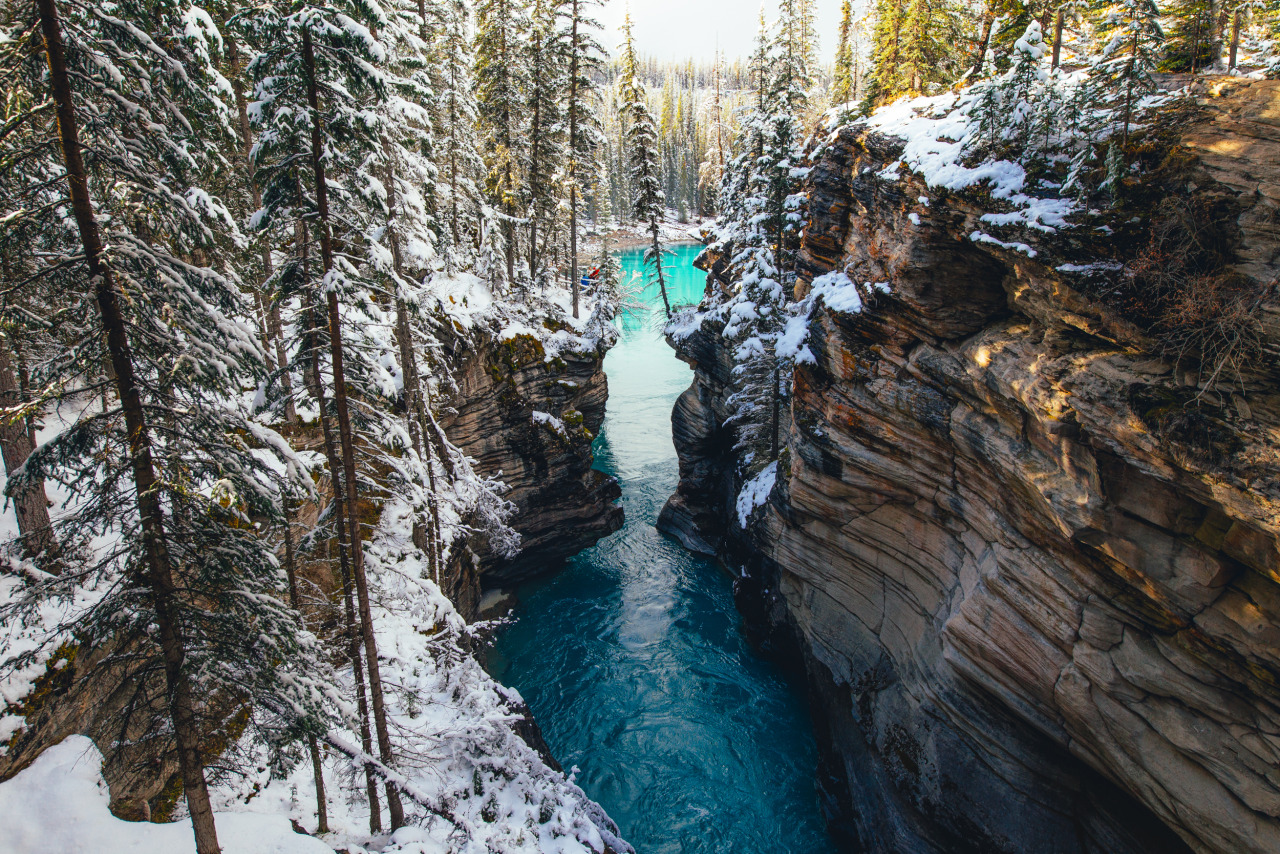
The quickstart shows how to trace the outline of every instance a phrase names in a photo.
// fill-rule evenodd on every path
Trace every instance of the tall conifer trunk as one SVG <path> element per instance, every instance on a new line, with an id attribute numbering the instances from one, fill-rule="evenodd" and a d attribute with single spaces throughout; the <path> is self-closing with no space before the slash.
<path id="1" fill-rule="evenodd" d="M 972 68 L 971 78 L 976 80 L 981 75 L 985 62 L 986 53 L 990 43 L 995 16 L 989 5 L 983 15 L 983 27 L 977 47 Z M 913 76 L 913 87 L 917 84 Z"/>
<path id="2" fill-rule="evenodd" d="M 1228 69 L 1233 71 L 1237 66 L 1237 60 L 1240 43 L 1240 38 L 1243 22 L 1243 11 L 1238 9 L 1234 13 L 1232 21 L 1231 37 L 1229 53 Z"/>
<path id="3" fill-rule="evenodd" d="M 362 750 L 372 756 L 372 742 L 369 708 L 361 656 L 361 636 L 358 632 L 353 598 L 354 593 L 350 560 L 350 541 L 347 535 L 346 501 L 341 476 L 341 462 L 327 410 L 327 404 L 319 371 L 318 356 L 320 326 L 314 309 L 308 309 L 307 314 L 310 335 L 316 350 L 311 359 L 311 381 L 315 391 L 325 453 L 331 476 L 336 535 L 338 542 L 340 575 L 342 586 L 347 646 L 346 653 L 351 664 L 356 691 Z M 366 794 L 370 808 L 370 833 L 378 833 L 382 831 L 381 812 L 376 776 L 372 768 L 365 764 Z M 306 261 L 304 248 L 304 266 Z"/>
<path id="4" fill-rule="evenodd" d="M 577 145 L 578 126 L 577 119 L 578 77 L 580 72 L 579 57 L 579 36 L 580 0 L 572 0 L 572 20 L 569 105 L 569 165 L 570 211 L 570 270 L 572 297 L 572 317 L 579 318 L 580 285 L 578 276 L 577 193 L 576 175 L 578 150 Z"/>
<path id="5" fill-rule="evenodd" d="M 1056 15 L 1054 36 L 1053 39 L 1052 62 L 1051 67 L 1056 68 L 1060 67 L 1062 42 L 1065 28 L 1065 9 L 1059 8 Z"/>
<path id="6" fill-rule="evenodd" d="M 285 423 L 296 424 L 297 418 L 290 377 L 287 370 L 288 360 L 283 334 L 283 327 L 279 305 L 260 287 L 255 289 L 255 295 L 265 326 L 264 345 L 269 370 L 281 369 L 280 381 L 285 400 Z M 231 81 L 238 114 L 238 129 L 241 139 L 245 178 L 255 210 L 262 206 L 262 195 L 254 176 L 252 157 L 253 142 L 242 78 L 242 71 L 237 44 L 228 34 L 225 38 L 232 73 Z M 270 247 L 264 242 L 261 248 L 261 261 L 264 273 L 264 281 L 271 278 L 273 271 Z"/>
<path id="7" fill-rule="evenodd" d="M 167 700 L 174 731 L 182 780 L 193 827 L 198 854 L 221 854 L 206 781 L 193 691 L 185 667 L 186 649 L 178 618 L 178 588 L 167 546 L 160 495 L 161 486 L 152 459 L 150 432 L 137 381 L 118 290 L 111 269 L 103 262 L 103 245 L 88 186 L 56 0 L 36 0 L 48 64 L 51 93 L 54 100 L 73 216 L 81 239 L 90 283 L 94 288 L 117 392 L 125 420 L 138 511 L 143 533 L 143 571 L 137 581 L 149 588 L 155 609 L 156 627 L 164 664 Z"/>
<path id="8" fill-rule="evenodd" d="M 424 440 L 425 424 L 420 420 L 421 400 L 419 377 L 408 314 L 408 306 L 396 282 L 395 288 L 396 323 L 395 336 L 400 355 L 404 400 L 412 445 L 415 452 L 427 467 L 429 480 L 429 518 L 425 525 L 415 517 L 413 524 L 413 543 L 427 553 L 430 572 L 434 581 L 439 585 L 439 525 L 433 462 L 426 450 Z M 392 253 L 393 267 L 397 279 L 403 279 L 403 261 L 396 221 L 398 206 L 398 198 L 393 167 L 388 144 L 384 138 L 383 144 L 388 163 L 386 180 L 389 214 L 388 235 Z"/>
<path id="9" fill-rule="evenodd" d="M 344 375 L 340 311 L 336 289 L 329 287 L 327 298 L 331 361 L 345 491 L 352 572 L 356 587 L 369 681 L 371 702 L 381 761 L 389 767 L 394 767 L 367 582 L 364 569 L 353 436 Z M 308 99 L 311 112 L 311 157 L 316 186 L 316 202 L 319 221 L 322 267 L 327 277 L 333 266 L 333 251 L 329 217 L 318 90 L 316 80 L 314 52 L 309 31 L 302 29 L 303 59 L 307 77 Z M 404 825 L 403 809 L 398 790 L 387 784 L 388 807 L 393 831 Z"/>
<path id="10" fill-rule="evenodd" d="M 46 555 L 41 568 L 56 575 L 61 571 L 55 556 L 55 543 L 48 508 L 48 500 L 43 479 L 12 496 L 24 556 L 31 558 Z M 6 474 L 10 478 L 24 464 L 34 449 L 33 431 L 28 425 L 28 418 L 0 419 L 0 449 Z M 0 339 L 0 407 L 11 408 L 19 406 L 25 399 L 21 383 L 14 371 L 6 343 Z"/>
<path id="11" fill-rule="evenodd" d="M 301 618 L 301 603 L 298 589 L 296 556 L 292 532 L 292 511 L 286 498 L 284 535 L 285 565 L 288 585 L 290 604 Z M 323 767 L 317 740 L 314 735 L 308 735 L 307 740 L 313 768 L 313 776 L 316 789 L 318 833 L 329 833 Z"/>

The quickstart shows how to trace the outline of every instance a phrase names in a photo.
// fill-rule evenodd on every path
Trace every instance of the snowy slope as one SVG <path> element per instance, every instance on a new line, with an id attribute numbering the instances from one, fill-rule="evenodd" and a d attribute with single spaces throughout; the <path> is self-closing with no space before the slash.
<path id="1" fill-rule="evenodd" d="M 125 822 L 114 817 L 108 809 L 109 793 L 101 773 L 102 756 L 92 741 L 84 736 L 72 736 L 45 751 L 30 767 L 0 785 L 0 814 L 3 818 L 3 829 L 0 833 L 0 854 L 168 854 L 185 854 L 196 850 L 189 821 L 161 824 Z M 319 840 L 295 833 L 283 816 L 219 813 L 216 818 L 223 854 L 332 854 L 333 849 Z"/>

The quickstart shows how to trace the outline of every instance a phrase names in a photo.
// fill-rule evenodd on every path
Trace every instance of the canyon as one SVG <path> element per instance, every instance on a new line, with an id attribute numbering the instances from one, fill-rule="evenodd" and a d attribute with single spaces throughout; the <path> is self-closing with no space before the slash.
<path id="1" fill-rule="evenodd" d="M 744 478 L 728 427 L 734 360 L 714 320 L 672 344 L 696 374 L 672 413 L 682 480 L 660 523 L 692 549 L 721 555 L 737 574 L 737 599 L 759 644 L 805 665 L 824 759 L 819 777 L 835 834 L 854 849 L 875 852 L 1263 852 L 1280 850 L 1280 491 L 1275 450 L 1280 433 L 1277 203 L 1280 190 L 1280 85 L 1262 80 L 1204 89 L 1162 162 L 1148 213 L 1202 203 L 1224 211 L 1234 273 L 1255 292 L 1256 354 L 1230 383 L 1168 355 L 1089 272 L 1132 263 L 1141 250 L 1102 229 L 1019 234 L 1019 244 L 977 239 L 990 198 L 940 191 L 912 174 L 890 180 L 882 174 L 901 157 L 903 142 L 856 122 L 833 130 L 808 165 L 809 220 L 800 253 L 797 298 L 820 276 L 838 270 L 855 282 L 888 283 L 859 313 L 815 307 L 808 343 L 814 362 L 796 366 L 773 493 L 742 530 L 734 506 Z M 701 261 L 715 283 L 727 261 L 709 252 Z"/>

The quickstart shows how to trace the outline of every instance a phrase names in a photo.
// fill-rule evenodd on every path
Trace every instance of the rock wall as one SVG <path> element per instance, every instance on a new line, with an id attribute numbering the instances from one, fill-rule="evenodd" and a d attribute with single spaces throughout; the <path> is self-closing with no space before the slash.
<path id="1" fill-rule="evenodd" d="M 451 338 L 446 352 L 456 385 L 441 407 L 441 423 L 452 442 L 478 463 L 479 473 L 498 477 L 511 488 L 505 497 L 519 508 L 510 525 L 522 535 L 522 550 L 514 559 L 504 560 L 478 542 L 479 582 L 484 587 L 502 587 L 555 570 L 563 561 L 622 527 L 621 489 L 615 479 L 593 469 L 592 442 L 603 424 L 608 394 L 607 379 L 603 370 L 604 348 L 586 352 L 565 348 L 549 357 L 541 340 L 525 333 L 504 340 L 485 334 Z M 554 417 L 564 426 L 534 419 L 535 411 Z M 469 618 L 475 615 L 462 602 L 458 606 Z"/>
<path id="2" fill-rule="evenodd" d="M 1238 384 L 1208 389 L 1198 375 L 1155 357 L 1140 330 L 1057 266 L 1091 239 L 1068 232 L 1036 244 L 1036 257 L 969 240 L 982 210 L 978 203 L 940 195 L 910 178 L 890 183 L 875 177 L 899 153 L 901 144 L 854 127 L 846 127 L 813 166 L 799 290 L 816 274 L 843 269 L 856 281 L 891 282 L 893 292 L 860 315 L 818 310 L 809 344 L 817 363 L 799 367 L 777 487 L 746 533 L 728 513 L 739 481 L 719 426 L 727 415 L 727 354 L 710 323 L 678 346 L 697 374 L 672 415 L 683 478 L 663 521 L 692 544 L 719 549 L 749 574 L 737 584 L 740 605 L 763 642 L 804 656 L 825 756 L 820 780 L 838 833 L 854 850 L 929 852 L 1269 852 L 1280 850 L 1280 435 L 1277 292 L 1269 286 L 1259 310 L 1265 337 L 1261 356 Z M 1237 271 L 1264 285 L 1276 281 L 1280 85 L 1262 81 L 1210 100 L 1176 149 L 1195 194 L 1229 200 L 1235 213 Z"/>

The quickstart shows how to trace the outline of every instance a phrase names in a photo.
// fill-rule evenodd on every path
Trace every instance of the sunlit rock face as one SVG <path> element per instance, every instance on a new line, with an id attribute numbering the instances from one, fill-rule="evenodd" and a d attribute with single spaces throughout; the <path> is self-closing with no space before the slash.
<path id="1" fill-rule="evenodd" d="M 698 374 L 673 414 L 684 478 L 671 512 L 686 536 L 714 545 L 747 568 L 738 599 L 767 645 L 798 648 L 807 665 L 827 759 L 821 779 L 841 830 L 870 851 L 1139 852 L 1264 852 L 1280 850 L 1280 491 L 1276 480 L 1280 400 L 1274 368 L 1277 348 L 1275 289 L 1263 295 L 1264 357 L 1238 383 L 1201 394 L 1198 378 L 1155 357 L 1138 329 L 1056 268 L 1088 248 L 1090 235 L 1066 232 L 1037 244 L 1035 256 L 970 240 L 983 209 L 971 200 L 942 197 L 910 179 L 889 184 L 874 177 L 898 154 L 895 140 L 870 136 L 847 127 L 814 165 L 799 289 L 818 274 L 843 269 L 856 281 L 890 282 L 894 291 L 860 315 L 818 312 L 809 345 L 817 361 L 797 369 L 789 432 L 775 492 L 747 536 L 728 512 L 738 482 L 718 431 L 727 416 L 725 355 L 708 327 L 680 348 Z M 1229 199 L 1238 215 L 1237 270 L 1264 283 L 1276 278 L 1280 87 L 1258 82 L 1211 100 L 1181 142 L 1196 193 Z M 1202 436 L 1179 432 L 1162 419 L 1199 394 Z"/>

